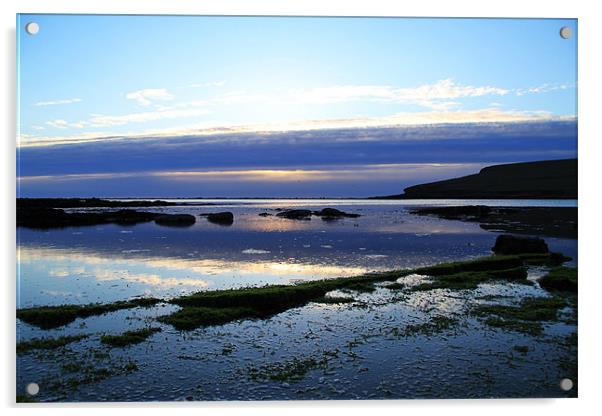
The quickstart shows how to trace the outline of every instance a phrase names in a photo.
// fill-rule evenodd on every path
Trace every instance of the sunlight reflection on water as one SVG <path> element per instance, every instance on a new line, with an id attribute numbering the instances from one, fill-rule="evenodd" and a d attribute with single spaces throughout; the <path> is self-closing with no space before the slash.
<path id="1" fill-rule="evenodd" d="M 19 307 L 47 304 L 105 302 L 143 295 L 171 297 L 200 290 L 210 290 L 270 284 L 287 284 L 307 280 L 356 275 L 372 271 L 408 268 L 489 254 L 497 233 L 482 230 L 478 224 L 410 215 L 406 209 L 407 201 L 323 200 L 229 200 L 210 202 L 219 205 L 205 206 L 196 205 L 153 208 L 148 210 L 174 213 L 183 212 L 197 215 L 197 223 L 189 228 L 169 228 L 150 223 L 127 226 L 111 224 L 97 226 L 57 229 L 46 231 L 19 228 Z M 360 218 L 346 218 L 335 221 L 323 221 L 318 216 L 307 222 L 276 217 L 277 209 L 293 207 L 316 209 L 325 206 L 334 206 L 345 211 L 361 214 Z M 226 210 L 232 211 L 235 217 L 234 225 L 225 227 L 208 221 L 198 214 Z M 560 246 L 565 254 L 576 256 L 576 243 L 569 240 L 551 239 L 551 246 Z M 457 203 L 457 201 L 435 201 L 439 203 Z M 264 211 L 273 215 L 260 216 Z"/>

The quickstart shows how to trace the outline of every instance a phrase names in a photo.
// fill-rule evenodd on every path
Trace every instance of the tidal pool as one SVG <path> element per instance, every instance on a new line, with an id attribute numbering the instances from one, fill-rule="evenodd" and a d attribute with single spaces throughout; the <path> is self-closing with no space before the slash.
<path id="1" fill-rule="evenodd" d="M 533 285 L 510 283 L 481 284 L 476 290 L 410 292 L 379 285 L 373 293 L 348 292 L 355 302 L 343 304 L 310 303 L 263 320 L 245 320 L 183 332 L 154 320 L 179 308 L 164 302 L 154 307 L 123 310 L 78 320 L 58 329 L 42 330 L 17 320 L 18 341 L 77 334 L 90 336 L 55 350 L 43 350 L 18 355 L 17 384 L 20 394 L 28 383 L 37 382 L 41 388 L 37 399 L 45 401 L 252 400 L 493 397 L 556 397 L 573 394 L 559 390 L 558 382 L 569 374 L 576 356 L 573 340 L 577 325 L 568 307 L 566 319 L 545 323 L 543 333 L 534 335 L 492 327 L 467 312 L 482 302 L 518 303 L 522 298 L 551 296 L 535 283 L 544 271 L 534 267 L 529 271 Z M 482 230 L 478 224 L 416 216 L 408 213 L 409 201 L 363 201 L 230 200 L 209 202 L 213 204 L 152 208 L 159 212 L 200 214 L 228 210 L 235 214 L 232 226 L 214 224 L 199 216 L 192 227 L 176 228 L 147 223 L 130 226 L 109 225 L 43 230 L 18 228 L 18 307 L 109 302 L 145 295 L 166 299 L 194 291 L 280 284 L 363 274 L 367 272 L 410 268 L 489 255 L 498 233 Z M 362 216 L 326 222 L 315 216 L 309 221 L 276 218 L 279 208 L 321 209 L 325 205 Z M 142 343 L 114 349 L 100 342 L 100 336 L 148 327 L 161 328 Z M 577 259 L 577 240 L 545 238 L 551 249 Z M 424 328 L 442 316 L 451 319 L 444 327 L 407 336 L 407 327 Z M 522 207 L 525 201 L 502 201 Z M 567 200 L 547 203 L 570 204 Z"/>

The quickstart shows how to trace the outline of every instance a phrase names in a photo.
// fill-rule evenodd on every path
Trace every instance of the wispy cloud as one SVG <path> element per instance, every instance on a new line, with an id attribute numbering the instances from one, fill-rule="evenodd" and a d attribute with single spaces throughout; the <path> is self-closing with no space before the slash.
<path id="1" fill-rule="evenodd" d="M 160 120 L 181 118 L 202 116 L 210 113 L 210 110 L 201 108 L 175 109 L 164 108 L 153 111 L 133 113 L 120 115 L 110 115 L 94 114 L 87 120 L 75 122 L 69 122 L 63 119 L 57 119 L 46 122 L 47 125 L 58 129 L 67 129 L 102 128 L 115 126 L 119 126 L 131 123 L 140 123 Z M 96 134 L 96 138 L 105 134 Z M 26 134 L 21 137 L 28 137 Z"/>
<path id="2" fill-rule="evenodd" d="M 34 105 L 37 106 L 48 106 L 59 105 L 70 104 L 79 102 L 83 101 L 79 98 L 69 98 L 71 99 L 66 99 L 47 101 L 36 102 Z"/>
<path id="3" fill-rule="evenodd" d="M 439 110 L 446 109 L 460 105 L 456 100 L 461 98 L 491 95 L 503 96 L 509 93 L 508 89 L 490 86 L 472 86 L 456 84 L 452 79 L 446 79 L 429 84 L 408 88 L 400 88 L 383 85 L 350 85 L 323 87 L 306 90 L 292 91 L 293 97 L 303 102 L 322 104 L 346 102 L 351 101 L 376 101 L 412 104 Z"/>
<path id="4" fill-rule="evenodd" d="M 199 108 L 192 108 L 190 109 L 171 110 L 171 109 L 121 115 L 94 115 L 83 125 L 88 125 L 92 127 L 102 127 L 117 126 L 135 122 L 136 123 L 153 121 L 165 119 L 170 119 L 201 116 L 210 113 L 210 110 Z"/>
<path id="5" fill-rule="evenodd" d="M 75 128 L 82 128 L 84 127 L 84 123 L 79 122 L 73 123 L 67 122 L 66 120 L 60 119 L 57 119 L 46 122 L 46 124 L 52 127 L 60 129 Z"/>
<path id="6" fill-rule="evenodd" d="M 143 106 L 147 106 L 151 104 L 156 101 L 169 101 L 174 99 L 174 96 L 165 89 L 144 89 L 141 90 L 130 92 L 126 94 L 126 98 L 131 100 L 135 100 L 139 105 Z"/>
<path id="7" fill-rule="evenodd" d="M 566 90 L 573 87 L 573 85 L 567 84 L 542 84 L 542 85 L 534 87 L 520 89 L 516 89 L 515 92 L 517 96 L 522 96 L 528 94 L 535 94 L 546 93 L 554 91 L 562 90 Z"/>
<path id="8" fill-rule="evenodd" d="M 303 130 L 325 128 L 368 127 L 397 125 L 482 122 L 508 122 L 553 119 L 558 117 L 543 111 L 519 111 L 510 109 L 504 102 L 495 101 L 486 108 L 475 110 L 466 110 L 462 108 L 468 98 L 488 96 L 494 98 L 512 95 L 539 94 L 571 88 L 570 84 L 545 84 L 531 88 L 513 89 L 489 86 L 462 85 L 451 79 L 446 79 L 415 87 L 401 88 L 384 85 L 351 85 L 333 86 L 286 91 L 275 93 L 258 93 L 250 91 L 227 91 L 205 98 L 179 101 L 166 89 L 146 89 L 127 93 L 125 98 L 136 101 L 141 106 L 152 105 L 153 111 L 114 115 L 93 114 L 86 120 L 70 121 L 65 117 L 46 122 L 46 126 L 61 130 L 121 126 L 131 123 L 150 123 L 160 120 L 182 118 L 193 118 L 211 113 L 218 115 L 212 120 L 205 120 L 202 127 L 184 128 L 180 125 L 165 133 L 174 135 L 187 133 L 200 134 L 212 134 L 219 129 L 235 132 Z M 341 119 L 314 120 L 261 124 L 220 123 L 218 117 L 228 119 L 229 105 L 294 105 L 322 104 L 327 105 L 343 104 L 356 101 L 390 103 L 393 110 L 395 104 L 411 106 L 420 111 L 408 111 L 380 117 L 353 117 Z M 222 86 L 225 80 L 193 85 L 202 86 Z M 150 125 L 143 134 L 157 126 Z"/>

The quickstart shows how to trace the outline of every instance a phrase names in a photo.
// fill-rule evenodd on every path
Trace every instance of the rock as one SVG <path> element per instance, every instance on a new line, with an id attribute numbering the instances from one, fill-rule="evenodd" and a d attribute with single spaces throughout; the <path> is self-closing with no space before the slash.
<path id="1" fill-rule="evenodd" d="M 259 216 L 263 217 L 272 216 L 273 214 L 265 212 L 258 214 Z"/>
<path id="2" fill-rule="evenodd" d="M 311 219 L 312 211 L 308 210 L 300 209 L 296 209 L 292 210 L 288 210 L 280 212 L 276 215 L 279 217 L 290 219 L 301 220 L 307 220 Z"/>
<path id="3" fill-rule="evenodd" d="M 560 291 L 577 293 L 578 289 L 578 273 L 576 268 L 565 267 L 557 267 L 550 270 L 548 274 L 539 279 L 538 283 L 543 288 L 549 291 Z"/>
<path id="4" fill-rule="evenodd" d="M 333 208 L 325 208 L 319 211 L 314 211 L 313 214 L 320 217 L 324 220 L 329 220 L 341 218 L 345 217 L 350 218 L 356 218 L 361 216 L 358 214 L 347 213 Z"/>
<path id="5" fill-rule="evenodd" d="M 479 219 L 487 217 L 492 211 L 492 207 L 481 205 L 469 205 L 467 206 L 454 206 L 432 207 L 427 207 L 417 208 L 410 211 L 411 213 L 421 215 L 434 215 L 446 219 L 466 219 L 468 218 Z"/>
<path id="6" fill-rule="evenodd" d="M 522 237 L 511 235 L 501 235 L 497 237 L 496 242 L 492 250 L 496 254 L 510 254 L 533 253 L 548 253 L 549 251 L 548 247 L 544 240 L 539 238 Z"/>
<path id="7" fill-rule="evenodd" d="M 196 221 L 195 216 L 188 214 L 165 214 L 155 217 L 155 223 L 159 225 L 168 226 L 188 226 L 193 225 Z"/>
<path id="8" fill-rule="evenodd" d="M 64 226 L 68 225 L 70 215 L 66 213 L 61 209 L 47 208 L 40 208 L 36 207 L 32 208 L 25 208 L 17 207 L 16 220 L 17 226 L 24 226 L 34 228 L 47 228 Z"/>
<path id="9" fill-rule="evenodd" d="M 109 212 L 102 214 L 106 216 L 107 222 L 113 222 L 119 224 L 134 224 L 142 222 L 147 222 L 151 221 L 162 214 L 159 214 L 141 211 L 137 211 L 128 209 L 123 209 L 113 212 Z M 87 215 L 83 213 L 79 215 Z"/>
<path id="10" fill-rule="evenodd" d="M 213 223 L 219 224 L 222 225 L 232 225 L 234 221 L 234 216 L 232 212 L 219 212 L 217 213 L 212 213 L 206 214 L 207 220 Z"/>
<path id="11" fill-rule="evenodd" d="M 17 225 L 26 227 L 47 229 L 74 226 L 85 226 L 112 223 L 127 225 L 151 221 L 161 214 L 126 209 L 115 211 L 110 211 L 100 212 L 96 211 L 78 212 L 65 212 L 63 209 L 35 207 L 17 207 Z"/>

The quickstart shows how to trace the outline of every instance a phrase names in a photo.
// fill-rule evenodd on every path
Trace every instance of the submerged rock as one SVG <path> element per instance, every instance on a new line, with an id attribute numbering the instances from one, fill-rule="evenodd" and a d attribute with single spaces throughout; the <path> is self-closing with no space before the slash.
<path id="1" fill-rule="evenodd" d="M 496 242 L 492 250 L 496 254 L 509 254 L 532 253 L 548 253 L 549 251 L 548 247 L 544 240 L 539 238 L 526 237 L 522 237 L 511 235 L 501 235 L 497 237 Z"/>
<path id="2" fill-rule="evenodd" d="M 216 213 L 212 213 L 206 214 L 205 215 L 210 222 L 222 225 L 232 225 L 234 221 L 234 216 L 232 212 L 220 212 Z"/>
<path id="3" fill-rule="evenodd" d="M 347 213 L 334 208 L 325 208 L 319 211 L 314 211 L 303 209 L 299 209 L 285 210 L 276 214 L 276 216 L 285 218 L 290 219 L 303 220 L 307 220 L 311 219 L 311 216 L 314 215 L 320 217 L 324 220 L 333 220 L 341 218 L 356 218 L 360 216 L 359 214 Z M 266 216 L 270 214 L 264 213 L 258 215 Z"/>
<path id="4" fill-rule="evenodd" d="M 159 225 L 168 226 L 188 226 L 193 225 L 196 221 L 195 216 L 188 214 L 166 214 L 164 215 L 160 215 L 155 218 L 155 223 Z"/>
<path id="5" fill-rule="evenodd" d="M 434 215 L 446 219 L 480 219 L 485 218 L 492 213 L 492 207 L 481 205 L 468 205 L 466 206 L 454 206 L 432 207 L 424 207 L 413 209 L 409 212 L 419 215 Z"/>
<path id="6" fill-rule="evenodd" d="M 275 216 L 290 219 L 303 220 L 307 220 L 311 219 L 312 211 L 308 210 L 300 209 L 294 209 L 292 210 L 288 210 L 280 212 Z"/>
<path id="7" fill-rule="evenodd" d="M 313 214 L 320 217 L 324 220 L 329 220 L 341 218 L 355 218 L 360 217 L 360 214 L 347 213 L 333 208 L 325 208 L 319 211 L 314 211 Z"/>

